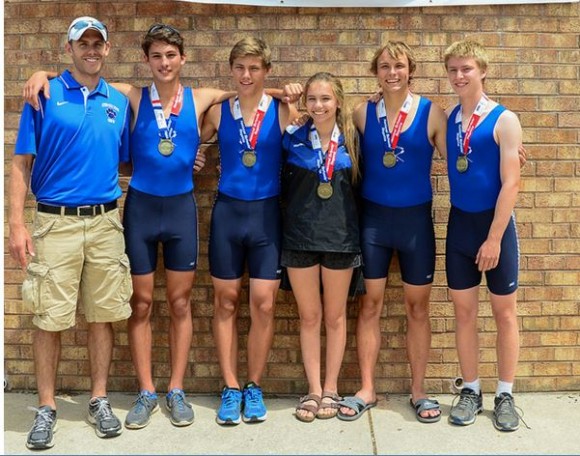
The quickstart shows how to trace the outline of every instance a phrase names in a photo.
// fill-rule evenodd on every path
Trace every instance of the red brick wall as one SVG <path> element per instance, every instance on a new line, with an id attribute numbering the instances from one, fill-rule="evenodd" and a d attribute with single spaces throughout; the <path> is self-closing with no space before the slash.
<path id="1" fill-rule="evenodd" d="M 388 39 L 402 39 L 415 48 L 420 62 L 412 89 L 447 107 L 453 100 L 441 62 L 442 52 L 452 41 L 470 36 L 483 42 L 490 49 L 492 63 L 487 82 L 487 93 L 520 115 L 530 160 L 523 170 L 522 189 L 517 206 L 521 249 L 521 278 L 519 316 L 522 349 L 517 384 L 519 391 L 580 390 L 580 226 L 579 75 L 580 4 L 565 4 L 455 7 L 339 9 L 307 8 L 269 8 L 205 5 L 181 2 L 137 1 L 117 2 L 5 1 L 5 173 L 7 177 L 22 103 L 20 95 L 23 82 L 37 67 L 65 69 L 69 62 L 63 52 L 64 33 L 74 16 L 93 15 L 108 23 L 114 44 L 105 73 L 109 79 L 145 84 L 150 70 L 141 63 L 140 38 L 151 23 L 164 20 L 184 31 L 188 61 L 183 71 L 186 82 L 194 86 L 230 88 L 227 59 L 231 46 L 244 35 L 259 35 L 272 46 L 274 66 L 270 84 L 275 87 L 287 81 L 303 81 L 319 69 L 338 73 L 354 101 L 365 97 L 377 87 L 367 65 L 375 49 Z M 198 392 L 218 391 L 221 381 L 211 333 L 212 295 L 207 258 L 208 225 L 216 178 L 214 157 L 196 178 L 197 198 L 200 208 L 200 267 L 193 295 L 194 338 L 186 389 Z M 448 185 L 442 160 L 434 161 L 435 212 L 438 258 L 431 308 L 433 337 L 427 384 L 430 392 L 448 391 L 450 378 L 459 374 L 454 343 L 454 317 L 445 284 L 443 253 L 448 206 Z M 31 317 L 23 312 L 20 290 L 23 275 L 5 251 L 5 366 L 12 388 L 35 390 L 31 344 L 32 330 Z M 300 356 L 296 307 L 290 294 L 279 292 L 274 345 L 263 384 L 269 392 L 302 393 L 307 389 Z M 400 275 L 394 270 L 386 295 L 382 321 L 383 345 L 377 370 L 379 391 L 403 392 L 408 389 L 410 373 L 405 352 L 405 321 Z M 64 333 L 58 388 L 66 390 L 89 389 L 85 325 L 81 317 L 76 329 Z M 155 293 L 154 330 L 154 374 L 159 390 L 165 389 L 169 377 L 168 314 L 164 300 L 164 280 L 159 276 Z M 134 391 L 137 387 L 128 347 L 125 323 L 116 324 L 116 346 L 110 380 L 110 390 Z M 492 388 L 496 377 L 495 350 L 495 328 L 486 294 L 482 291 L 481 320 L 481 374 L 486 388 Z M 348 346 L 341 375 L 341 392 L 353 392 L 359 384 L 354 335 L 356 308 L 354 303 L 349 306 Z M 242 335 L 249 325 L 247 305 L 242 306 L 240 325 Z M 242 349 L 240 360 L 247 358 Z"/>

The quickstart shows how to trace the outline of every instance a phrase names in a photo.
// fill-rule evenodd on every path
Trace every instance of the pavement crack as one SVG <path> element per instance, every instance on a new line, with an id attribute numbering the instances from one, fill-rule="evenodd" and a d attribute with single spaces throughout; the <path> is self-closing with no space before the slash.
<path id="1" fill-rule="evenodd" d="M 367 413 L 369 422 L 372 447 L 372 454 L 374 455 L 378 455 L 377 445 L 376 440 L 374 428 L 374 424 L 372 416 L 372 412 L 370 409 Z"/>

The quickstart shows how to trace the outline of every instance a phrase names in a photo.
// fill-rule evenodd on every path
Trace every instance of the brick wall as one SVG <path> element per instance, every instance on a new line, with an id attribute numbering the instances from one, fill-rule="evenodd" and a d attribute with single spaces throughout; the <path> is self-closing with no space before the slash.
<path id="1" fill-rule="evenodd" d="M 418 52 L 419 65 L 412 89 L 447 107 L 453 100 L 441 62 L 442 51 L 454 40 L 470 37 L 482 41 L 490 50 L 492 63 L 487 82 L 487 93 L 519 114 L 530 159 L 523 171 L 522 188 L 517 206 L 521 251 L 521 278 L 519 316 L 522 345 L 517 387 L 521 391 L 580 390 L 580 237 L 579 60 L 580 4 L 569 4 L 412 8 L 325 9 L 319 8 L 268 8 L 206 5 L 178 2 L 77 2 L 5 0 L 5 173 L 7 177 L 21 108 L 21 86 L 34 69 L 42 67 L 65 69 L 69 62 L 62 51 L 65 31 L 73 17 L 91 14 L 106 21 L 112 33 L 113 47 L 105 73 L 109 79 L 146 84 L 149 70 L 141 63 L 140 38 L 151 23 L 164 20 L 184 31 L 188 61 L 183 72 L 186 82 L 195 86 L 230 88 L 227 59 L 231 46 L 241 37 L 253 34 L 263 37 L 272 46 L 274 66 L 270 84 L 275 87 L 287 81 L 303 81 L 319 69 L 337 72 L 354 102 L 365 97 L 377 87 L 367 65 L 375 49 L 388 39 L 403 39 Z M 213 290 L 208 272 L 207 246 L 210 211 L 216 180 L 214 157 L 196 178 L 197 198 L 200 209 L 200 267 L 193 295 L 194 337 L 186 383 L 187 391 L 216 392 L 221 382 L 211 332 Z M 438 258 L 431 307 L 433 338 L 427 383 L 430 392 L 448 392 L 450 378 L 459 374 L 454 343 L 454 317 L 445 284 L 443 253 L 448 207 L 448 185 L 442 160 L 434 161 L 435 214 Z M 31 317 L 23 312 L 20 290 L 23 275 L 5 251 L 5 368 L 13 388 L 34 390 Z M 270 391 L 281 393 L 303 393 L 307 388 L 300 357 L 297 312 L 291 293 L 279 292 L 275 340 L 263 385 Z M 382 321 L 383 345 L 377 370 L 379 391 L 402 392 L 408 389 L 410 373 L 405 354 L 405 321 L 400 275 L 395 268 L 386 295 Z M 65 390 L 89 389 L 85 323 L 81 318 L 76 328 L 64 333 L 58 388 Z M 168 314 L 164 301 L 164 281 L 158 277 L 155 293 L 154 330 L 154 374 L 160 391 L 166 387 L 169 375 Z M 134 391 L 137 387 L 130 357 L 125 323 L 116 324 L 116 344 L 110 380 L 110 390 Z M 496 377 L 495 352 L 495 328 L 489 305 L 482 290 L 481 320 L 481 373 L 486 390 L 492 388 Z M 354 335 L 356 303 L 349 306 L 348 344 L 341 376 L 341 392 L 353 392 L 359 383 Z M 242 335 L 249 325 L 247 306 L 242 306 L 240 325 Z M 242 349 L 241 362 L 247 357 Z"/>

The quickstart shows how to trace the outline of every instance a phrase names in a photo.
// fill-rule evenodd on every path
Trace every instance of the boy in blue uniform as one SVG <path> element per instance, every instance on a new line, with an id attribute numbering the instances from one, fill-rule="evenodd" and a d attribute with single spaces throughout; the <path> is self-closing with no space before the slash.
<path id="1" fill-rule="evenodd" d="M 434 146 L 444 157 L 446 120 L 443 110 L 429 100 L 409 91 L 417 62 L 411 49 L 402 41 L 390 41 L 376 51 L 370 66 L 383 92 L 379 102 L 366 101 L 358 105 L 354 113 L 354 121 L 361 136 L 362 176 L 361 195 L 361 244 L 366 294 L 361 297 L 357 325 L 357 347 L 362 387 L 352 396 L 346 396 L 337 418 L 348 421 L 356 420 L 367 410 L 376 405 L 375 373 L 381 342 L 380 322 L 391 261 L 396 250 L 401 270 L 407 319 L 406 346 L 412 374 L 410 402 L 416 412 L 416 417 L 420 422 L 433 423 L 440 419 L 440 410 L 438 402 L 427 397 L 424 386 L 424 380 L 428 362 L 431 338 L 429 314 L 429 301 L 435 269 L 435 239 L 432 214 L 431 168 Z"/>
<path id="2" fill-rule="evenodd" d="M 487 97 L 483 89 L 488 60 L 485 50 L 478 42 L 460 41 L 451 45 L 445 52 L 445 65 L 451 86 L 459 97 L 459 104 L 448 110 L 447 143 L 451 203 L 446 242 L 446 272 L 451 297 L 455 306 L 457 348 L 464 385 L 458 401 L 451 409 L 449 421 L 457 425 L 471 425 L 483 408 L 480 382 L 478 376 L 478 359 L 479 353 L 477 323 L 479 287 L 482 273 L 486 274 L 492 310 L 497 328 L 498 383 L 494 403 L 494 426 L 500 431 L 516 431 L 519 426 L 519 417 L 515 407 L 512 392 L 519 352 L 519 337 L 516 306 L 517 297 L 519 248 L 513 212 L 519 190 L 520 172 L 518 149 L 522 135 L 520 123 L 516 115 Z"/>
<path id="3" fill-rule="evenodd" d="M 125 97 L 107 84 L 100 76 L 103 63 L 110 50 L 107 27 L 92 17 L 79 17 L 70 24 L 65 50 L 72 58 L 73 66 L 51 82 L 52 96 L 50 100 L 42 97 L 39 111 L 35 111 L 28 105 L 24 106 L 11 170 L 10 185 L 9 249 L 12 256 L 27 273 L 23 286 L 23 301 L 33 309 L 35 330 L 33 345 L 39 404 L 33 426 L 28 435 L 26 446 L 31 449 L 45 449 L 54 446 L 53 430 L 56 424 L 56 376 L 60 354 L 60 332 L 74 326 L 77 300 L 80 292 L 88 326 L 88 346 L 91 369 L 91 396 L 88 419 L 93 424 L 99 437 L 113 437 L 122 433 L 121 423 L 113 413 L 107 398 L 107 381 L 113 346 L 112 322 L 128 319 L 131 312 L 129 301 L 132 289 L 117 203 L 121 190 L 118 184 L 118 166 L 121 161 L 128 161 L 128 103 Z M 24 207 L 30 181 L 37 203 L 33 235 L 29 234 L 24 221 Z"/>
<path id="4" fill-rule="evenodd" d="M 212 107 L 205 116 L 202 132 L 202 140 L 208 140 L 216 131 L 218 135 L 221 170 L 217 196 L 212 213 L 209 252 L 210 269 L 215 294 L 213 328 L 221 370 L 225 385 L 222 391 L 222 399 L 216 419 L 219 425 L 235 425 L 241 422 L 263 422 L 268 416 L 259 385 L 265 370 L 274 332 L 274 307 L 280 280 L 280 241 L 281 233 L 279 205 L 280 173 L 282 158 L 282 133 L 297 111 L 291 105 L 279 103 L 264 91 L 264 82 L 271 68 L 271 51 L 264 41 L 254 38 L 245 38 L 236 44 L 230 54 L 230 66 L 237 93 L 236 98 Z M 250 279 L 249 293 L 251 324 L 248 336 L 248 380 L 242 390 L 237 376 L 238 344 L 237 317 L 242 288 L 242 278 L 247 261 Z"/>

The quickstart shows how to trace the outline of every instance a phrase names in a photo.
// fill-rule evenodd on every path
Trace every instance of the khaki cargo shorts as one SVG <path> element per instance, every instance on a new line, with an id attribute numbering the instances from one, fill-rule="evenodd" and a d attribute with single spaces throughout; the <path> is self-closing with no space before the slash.
<path id="1" fill-rule="evenodd" d="M 87 322 L 92 323 L 114 322 L 126 319 L 132 314 L 129 302 L 132 292 L 132 286 L 129 263 L 125 250 L 123 231 L 118 208 L 106 213 L 90 217 L 57 215 L 37 212 L 35 217 L 32 235 L 36 254 L 28 265 L 26 277 L 22 286 L 22 297 L 25 304 L 34 314 L 33 323 L 41 329 L 48 331 L 61 331 L 74 326 L 77 302 L 81 303 Z"/>

